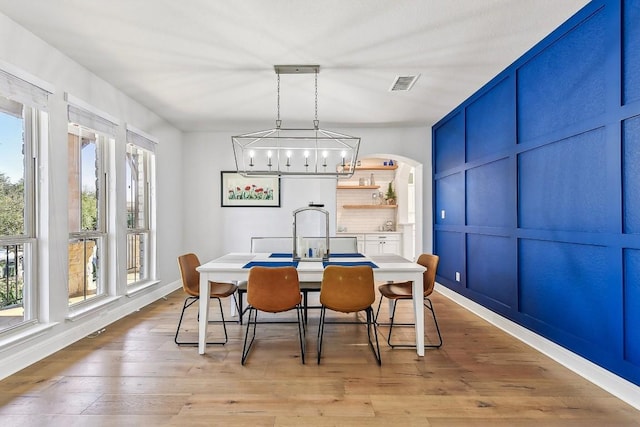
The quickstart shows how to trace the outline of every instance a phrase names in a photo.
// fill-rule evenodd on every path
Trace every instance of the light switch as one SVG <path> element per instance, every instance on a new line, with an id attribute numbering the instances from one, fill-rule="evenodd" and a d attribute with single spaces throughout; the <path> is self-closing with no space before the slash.
<path id="1" fill-rule="evenodd" d="M 445 219 L 445 210 L 441 210 L 441 219 Z"/>
<path id="2" fill-rule="evenodd" d="M 456 272 L 455 275 L 455 280 L 458 282 L 460 282 L 461 278 L 460 280 L 460 272 Z"/>

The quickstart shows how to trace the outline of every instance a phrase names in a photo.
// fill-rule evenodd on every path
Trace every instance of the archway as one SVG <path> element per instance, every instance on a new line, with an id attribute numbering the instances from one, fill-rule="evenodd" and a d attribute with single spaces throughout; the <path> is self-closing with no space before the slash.
<path id="1" fill-rule="evenodd" d="M 425 189 L 423 164 L 413 159 L 395 154 L 385 153 L 369 153 L 361 160 L 374 158 L 391 159 L 399 165 L 396 171 L 396 192 L 398 199 L 398 208 L 396 230 L 402 232 L 402 256 L 413 260 L 424 251 L 424 243 L 428 243 L 430 249 L 432 241 L 424 242 L 424 237 L 425 212 L 424 206 L 425 196 L 425 191 L 431 192 L 431 187 Z"/>

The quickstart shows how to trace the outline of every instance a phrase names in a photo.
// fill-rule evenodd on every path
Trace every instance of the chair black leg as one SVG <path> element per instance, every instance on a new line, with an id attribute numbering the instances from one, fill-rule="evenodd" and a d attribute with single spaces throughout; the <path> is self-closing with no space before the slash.
<path id="1" fill-rule="evenodd" d="M 375 318 L 372 307 L 368 307 L 365 311 L 366 311 L 367 321 L 367 330 L 369 345 L 376 359 L 378 365 L 381 366 L 381 356 L 378 339 L 377 326 L 375 320 Z M 374 331 L 374 335 L 376 344 L 374 349 L 373 343 L 371 337 L 371 326 L 373 326 Z"/>
<path id="2" fill-rule="evenodd" d="M 237 293 L 238 297 L 236 301 L 236 302 L 238 309 L 238 321 L 241 326 L 243 323 L 243 314 L 244 316 L 243 307 L 243 300 L 242 293 L 238 289 Z"/>
<path id="3" fill-rule="evenodd" d="M 304 314 L 302 308 L 299 304 L 296 308 L 296 310 L 298 321 L 298 328 L 300 344 L 301 358 L 302 364 L 305 364 L 306 337 L 305 322 Z"/>
<path id="4" fill-rule="evenodd" d="M 390 318 L 389 328 L 389 332 L 387 338 L 388 345 L 393 348 L 415 348 L 415 344 L 395 344 L 391 342 L 392 331 L 394 326 L 415 326 L 415 323 L 396 323 L 394 320 L 395 315 L 396 307 L 398 300 L 394 300 L 393 303 L 392 312 Z M 424 307 L 430 310 L 432 315 L 438 336 L 438 344 L 425 344 L 423 348 L 439 348 L 442 346 L 443 342 L 441 334 L 433 306 L 432 301 L 428 298 L 424 298 Z"/>
<path id="5" fill-rule="evenodd" d="M 375 319 L 374 319 L 376 322 L 377 323 L 381 307 L 382 302 L 384 298 L 381 296 L 379 300 L 379 303 L 376 312 Z"/>
<path id="6" fill-rule="evenodd" d="M 439 341 L 440 342 L 436 345 L 425 345 L 425 347 L 430 348 L 439 348 L 442 346 L 443 342 L 441 334 L 438 323 L 436 317 L 435 311 L 432 303 L 430 299 L 429 298 L 425 298 L 425 307 L 426 307 L 431 311 L 436 329 L 438 335 Z M 426 304 L 428 301 L 429 305 Z"/>
<path id="7" fill-rule="evenodd" d="M 243 297 L 242 295 L 246 293 L 246 290 L 242 291 L 238 290 L 237 293 L 236 306 L 238 310 L 238 322 L 241 326 L 243 323 L 243 319 L 244 315 L 249 309 L 248 307 L 244 308 L 243 305 Z M 235 298 L 235 293 L 234 296 Z"/>
<path id="8" fill-rule="evenodd" d="M 381 355 L 379 346 L 377 326 L 375 319 L 374 312 L 372 307 L 369 307 L 365 310 L 367 319 L 367 332 L 369 345 L 377 361 L 378 365 L 381 365 Z M 320 316 L 318 332 L 317 357 L 317 363 L 320 364 L 322 349 L 323 338 L 326 315 L 326 308 L 322 305 Z M 374 346 L 371 334 L 371 328 L 373 327 L 375 342 L 375 346 Z M 334 323 L 360 323 L 358 322 L 331 322 Z"/>
<path id="9" fill-rule="evenodd" d="M 387 339 L 388 345 L 393 348 L 394 346 L 391 342 L 392 328 L 393 330 L 395 314 L 398 300 L 394 300 L 393 303 L 392 308 L 392 312 L 390 318 L 389 331 Z"/>
<path id="10" fill-rule="evenodd" d="M 321 364 L 320 363 L 322 348 L 323 335 L 325 320 L 326 309 L 323 305 L 321 308 L 318 333 L 317 356 L 317 364 Z"/>
<path id="11" fill-rule="evenodd" d="M 185 299 L 180 317 L 176 332 L 174 339 L 174 342 L 178 345 L 192 345 L 197 344 L 199 343 L 186 342 L 182 342 L 178 341 L 178 337 L 185 310 L 195 302 L 198 301 L 198 297 L 193 297 L 192 296 L 185 298 Z"/>
<path id="12" fill-rule="evenodd" d="M 249 313 L 248 319 L 246 323 L 245 335 L 242 353 L 241 364 L 244 365 L 255 341 L 257 324 L 258 310 L 252 306 L 248 306 L 247 309 Z M 305 364 L 306 344 L 306 328 L 304 323 L 303 308 L 301 305 L 297 305 L 296 308 L 298 330 L 302 364 Z M 253 325 L 253 331 L 249 342 L 249 330 Z"/>
<path id="13" fill-rule="evenodd" d="M 249 313 L 248 320 L 246 325 L 245 336 L 242 353 L 241 364 L 244 365 L 247 357 L 249 353 L 254 342 L 256 333 L 257 317 L 257 310 L 250 306 L 248 307 Z M 251 340 L 247 346 L 247 343 L 250 328 L 253 323 L 253 332 Z M 254 314 L 254 319 L 252 322 L 252 314 Z"/>
<path id="14" fill-rule="evenodd" d="M 178 338 L 181 325 L 184 316 L 185 310 L 195 303 L 199 298 L 194 296 L 186 297 L 183 307 L 174 339 L 174 342 L 178 345 L 198 345 L 198 342 L 191 342 L 179 341 Z M 212 321 L 209 323 L 216 323 L 221 322 L 222 324 L 225 338 L 224 341 L 207 342 L 206 345 L 225 345 L 228 341 L 228 336 L 225 323 L 221 299 L 216 297 L 211 297 L 218 300 L 221 316 L 222 321 Z M 199 321 L 199 312 L 197 317 Z"/>
<path id="15" fill-rule="evenodd" d="M 387 342 L 390 347 L 395 347 L 390 343 L 392 329 L 394 324 L 394 319 L 397 300 L 393 300 L 392 310 L 390 316 L 390 323 L 382 323 L 378 322 L 378 318 L 380 313 L 381 305 L 384 298 L 381 297 L 378 305 L 375 317 L 375 324 L 380 325 L 389 326 L 389 332 L 387 338 Z"/>
<path id="16" fill-rule="evenodd" d="M 220 343 L 224 345 L 228 342 L 228 337 L 225 320 L 224 317 L 224 312 L 220 298 L 215 298 L 218 300 L 220 311 L 221 316 L 221 320 L 224 332 L 225 339 L 224 342 L 222 342 Z"/>
<path id="17" fill-rule="evenodd" d="M 304 318 L 305 325 L 308 321 L 308 291 L 304 290 L 302 292 L 303 298 Z"/>
<path id="18" fill-rule="evenodd" d="M 382 323 L 378 322 L 378 318 L 380 313 L 382 302 L 384 298 L 381 297 L 378 305 L 374 321 L 375 321 L 376 325 L 382 325 L 389 326 L 389 332 L 387 338 L 387 342 L 390 347 L 395 347 L 391 343 L 391 334 L 394 323 L 394 319 L 396 307 L 397 300 L 393 300 L 392 310 L 390 316 L 390 323 Z"/>

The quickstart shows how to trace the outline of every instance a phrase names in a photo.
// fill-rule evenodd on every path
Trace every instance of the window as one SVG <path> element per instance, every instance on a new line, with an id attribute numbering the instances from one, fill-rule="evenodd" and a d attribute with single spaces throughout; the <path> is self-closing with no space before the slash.
<path id="1" fill-rule="evenodd" d="M 35 294 L 36 236 L 36 179 L 37 149 L 40 139 L 46 137 L 47 115 L 45 111 L 49 91 L 33 85 L 26 80 L 0 70 L 0 334 L 37 321 L 37 310 Z"/>
<path id="2" fill-rule="evenodd" d="M 104 153 L 106 149 L 106 137 L 98 134 L 91 130 L 75 124 L 70 124 L 68 133 L 69 175 L 68 187 L 69 225 L 69 290 L 69 303 L 74 304 L 105 293 L 106 285 L 103 259 L 106 255 L 105 190 Z"/>
<path id="3" fill-rule="evenodd" d="M 108 217 L 107 194 L 109 170 L 109 152 L 113 145 L 116 125 L 102 116 L 83 108 L 84 104 L 67 95 L 69 119 L 68 130 L 68 220 L 69 232 L 68 255 L 68 300 L 70 307 L 109 294 L 108 278 L 109 252 L 107 234 L 110 221 Z M 81 103 L 82 107 L 77 107 L 74 103 Z"/>
<path id="4" fill-rule="evenodd" d="M 25 280 L 28 276 L 25 272 L 25 251 L 29 252 L 34 241 L 32 222 L 33 215 L 31 203 L 33 192 L 33 180 L 27 179 L 33 171 L 30 162 L 24 160 L 31 157 L 29 141 L 25 141 L 28 134 L 24 128 L 31 125 L 32 113 L 21 104 L 2 97 L 0 101 L 0 331 L 11 328 L 31 319 L 25 311 Z"/>
<path id="5" fill-rule="evenodd" d="M 154 155 L 155 143 L 147 137 L 143 137 L 140 131 L 133 132 L 129 127 L 127 132 L 126 163 L 125 161 L 126 177 L 127 250 L 126 268 L 127 286 L 137 285 L 151 280 L 155 277 L 154 267 L 154 252 L 152 229 L 153 200 L 152 199 Z"/>

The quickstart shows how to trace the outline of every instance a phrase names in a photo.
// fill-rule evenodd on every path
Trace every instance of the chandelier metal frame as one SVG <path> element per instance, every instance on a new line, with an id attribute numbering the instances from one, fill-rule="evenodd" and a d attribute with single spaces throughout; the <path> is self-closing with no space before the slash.
<path id="1" fill-rule="evenodd" d="M 319 65 L 274 65 L 277 78 L 277 111 L 275 128 L 238 135 L 231 137 L 237 170 L 243 176 L 320 177 L 335 178 L 347 178 L 353 176 L 359 150 L 360 138 L 320 128 L 318 117 L 318 81 Z M 283 128 L 280 116 L 280 74 L 305 74 L 313 73 L 315 78 L 315 116 L 312 128 Z"/>

